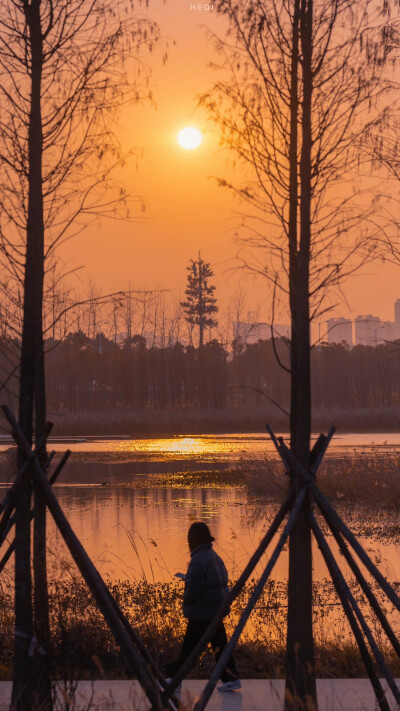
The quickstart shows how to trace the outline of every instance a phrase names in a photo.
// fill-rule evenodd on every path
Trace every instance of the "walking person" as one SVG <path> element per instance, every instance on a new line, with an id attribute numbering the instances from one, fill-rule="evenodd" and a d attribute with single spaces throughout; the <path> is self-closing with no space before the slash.
<path id="1" fill-rule="evenodd" d="M 207 628 L 228 592 L 228 576 L 226 568 L 222 560 L 213 549 L 212 542 L 215 540 L 205 522 L 195 522 L 190 527 L 188 533 L 188 541 L 191 558 L 186 575 L 177 572 L 177 576 L 186 581 L 183 602 L 183 614 L 188 619 L 187 626 L 180 653 L 178 658 L 166 666 L 166 677 L 171 678 L 176 674 L 188 657 Z M 234 691 L 242 688 L 233 657 L 231 655 L 221 676 L 222 684 L 216 688 L 221 692 Z M 210 641 L 217 662 L 227 643 L 226 631 L 222 621 Z"/>

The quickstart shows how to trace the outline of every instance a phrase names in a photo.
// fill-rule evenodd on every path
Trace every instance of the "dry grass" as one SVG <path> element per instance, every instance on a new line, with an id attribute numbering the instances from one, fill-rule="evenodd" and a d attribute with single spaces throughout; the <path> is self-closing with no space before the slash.
<path id="1" fill-rule="evenodd" d="M 114 640 L 83 582 L 72 581 L 67 583 L 53 585 L 51 597 L 53 643 L 52 658 L 54 678 L 67 678 L 71 684 L 74 679 L 130 678 L 130 673 L 124 666 Z M 129 581 L 120 581 L 109 588 L 142 637 L 152 655 L 161 667 L 178 653 L 184 629 L 184 621 L 181 611 L 181 586 L 174 583 L 133 583 Z M 266 586 L 234 653 L 242 678 L 278 678 L 284 676 L 287 599 L 286 583 L 271 580 Z M 314 584 L 314 624 L 316 644 L 317 677 L 363 677 L 365 673 L 356 646 L 352 641 L 348 626 L 338 605 L 332 584 L 327 580 Z M 2 661 L 0 680 L 10 679 L 12 672 L 13 617 L 11 594 L 3 589 L 1 595 L 0 657 Z M 233 605 L 230 616 L 225 620 L 229 636 L 257 582 L 252 579 Z M 207 678 L 214 664 L 212 655 L 208 650 L 190 675 L 196 678 Z M 383 642 L 383 649 L 395 675 L 400 676 L 400 663 Z M 373 616 L 368 620 L 379 636 Z M 362 604 L 362 596 L 357 592 L 357 597 Z"/>
<path id="2" fill-rule="evenodd" d="M 317 475 L 318 485 L 329 500 L 376 507 L 377 505 L 400 512 L 400 452 L 389 450 L 384 452 L 380 451 L 359 452 L 355 454 L 327 455 Z M 267 456 L 264 460 L 256 459 L 242 459 L 241 468 L 246 477 L 248 492 L 258 497 L 276 500 L 281 500 L 287 487 L 288 479 L 281 462 L 276 458 Z"/>
<path id="3" fill-rule="evenodd" d="M 388 451 L 384 452 L 360 453 L 356 455 L 343 455 L 339 457 L 331 456 L 326 458 L 318 478 L 322 490 L 332 500 L 343 500 L 354 503 L 359 502 L 371 505 L 379 504 L 400 511 L 400 453 Z"/>

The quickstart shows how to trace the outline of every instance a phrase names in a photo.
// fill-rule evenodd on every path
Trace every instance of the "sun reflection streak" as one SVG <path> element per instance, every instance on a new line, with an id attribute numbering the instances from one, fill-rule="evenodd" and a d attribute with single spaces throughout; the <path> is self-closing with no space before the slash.
<path id="1" fill-rule="evenodd" d="M 164 456 L 175 455 L 190 456 L 195 457 L 218 454 L 232 451 L 232 443 L 214 441 L 210 439 L 201 437 L 176 437 L 168 439 L 164 438 L 147 440 L 138 440 L 122 441 L 117 444 L 120 451 L 141 452 L 164 455 Z"/>

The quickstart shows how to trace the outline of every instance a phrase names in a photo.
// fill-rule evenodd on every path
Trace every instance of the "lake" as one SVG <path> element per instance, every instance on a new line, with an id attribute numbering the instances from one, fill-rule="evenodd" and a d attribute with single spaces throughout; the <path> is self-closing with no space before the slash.
<path id="1" fill-rule="evenodd" d="M 262 460 L 263 454 L 273 454 L 273 446 L 265 434 L 187 436 L 158 439 L 89 438 L 56 440 L 48 446 L 60 452 L 69 447 L 74 453 L 55 487 L 56 494 L 74 530 L 102 574 L 113 581 L 118 579 L 172 581 L 175 572 L 185 570 L 189 559 L 186 540 L 187 528 L 193 520 L 206 520 L 216 540 L 215 547 L 225 560 L 231 577 L 239 574 L 268 526 L 278 506 L 276 502 L 263 502 L 239 486 L 224 488 L 170 488 L 149 486 L 153 474 L 217 470 L 221 471 L 240 467 L 247 458 Z M 334 436 L 330 453 L 352 453 L 396 451 L 400 449 L 400 434 L 348 434 Z M 398 580 L 400 572 L 400 550 L 397 542 L 373 537 L 361 537 L 362 541 L 372 554 L 380 559 L 382 571 L 390 580 Z M 58 533 L 50 521 L 49 526 L 49 565 L 52 576 L 60 576 L 60 563 L 68 563 L 68 556 Z M 274 571 L 274 577 L 282 580 L 287 578 L 287 552 L 283 552 Z M 315 579 L 328 577 L 318 551 L 314 552 Z M 4 490 L 11 471 L 4 463 L 0 466 L 1 486 Z M 355 519 L 370 517 L 371 513 L 359 509 Z M 355 512 L 344 508 L 344 517 L 354 518 Z M 10 443 L 4 440 L 0 449 L 6 450 Z M 9 563 L 8 574 L 13 571 Z"/>

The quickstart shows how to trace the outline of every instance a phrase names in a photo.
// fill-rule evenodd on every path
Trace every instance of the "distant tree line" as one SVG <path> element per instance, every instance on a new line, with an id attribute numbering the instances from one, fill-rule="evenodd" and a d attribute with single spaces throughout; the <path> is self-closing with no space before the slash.
<path id="1" fill-rule="evenodd" d="M 204 346 L 202 350 L 176 343 L 170 347 L 147 347 L 145 338 L 137 334 L 121 347 L 103 336 L 99 336 L 93 341 L 79 333 L 69 336 L 56 348 L 47 354 L 47 395 L 50 410 L 73 412 L 84 410 L 94 411 L 108 409 L 126 410 L 141 408 L 163 409 L 169 407 L 177 408 L 192 407 L 221 409 L 227 404 L 227 354 L 220 344 L 214 340 Z"/>
<path id="2" fill-rule="evenodd" d="M 272 340 L 260 340 L 230 352 L 214 338 L 200 349 L 177 342 L 173 345 L 160 347 L 148 344 L 143 336 L 137 334 L 120 345 L 101 334 L 90 340 L 82 331 L 67 335 L 62 341 L 47 340 L 46 345 L 47 393 L 49 412 L 77 413 L 81 411 L 126 411 L 140 409 L 202 409 L 219 410 L 227 407 L 246 408 L 259 407 L 270 398 L 287 410 L 289 405 L 289 377 L 276 360 Z M 324 344 L 312 350 L 313 371 L 312 384 L 314 408 L 370 408 L 400 406 L 400 342 L 394 342 L 376 347 L 360 345 L 350 349 L 344 344 Z M 1 367 L 6 370 L 15 342 L 3 338 L 0 359 Z M 276 339 L 275 346 L 282 361 L 288 360 L 288 347 L 284 339 Z"/>

